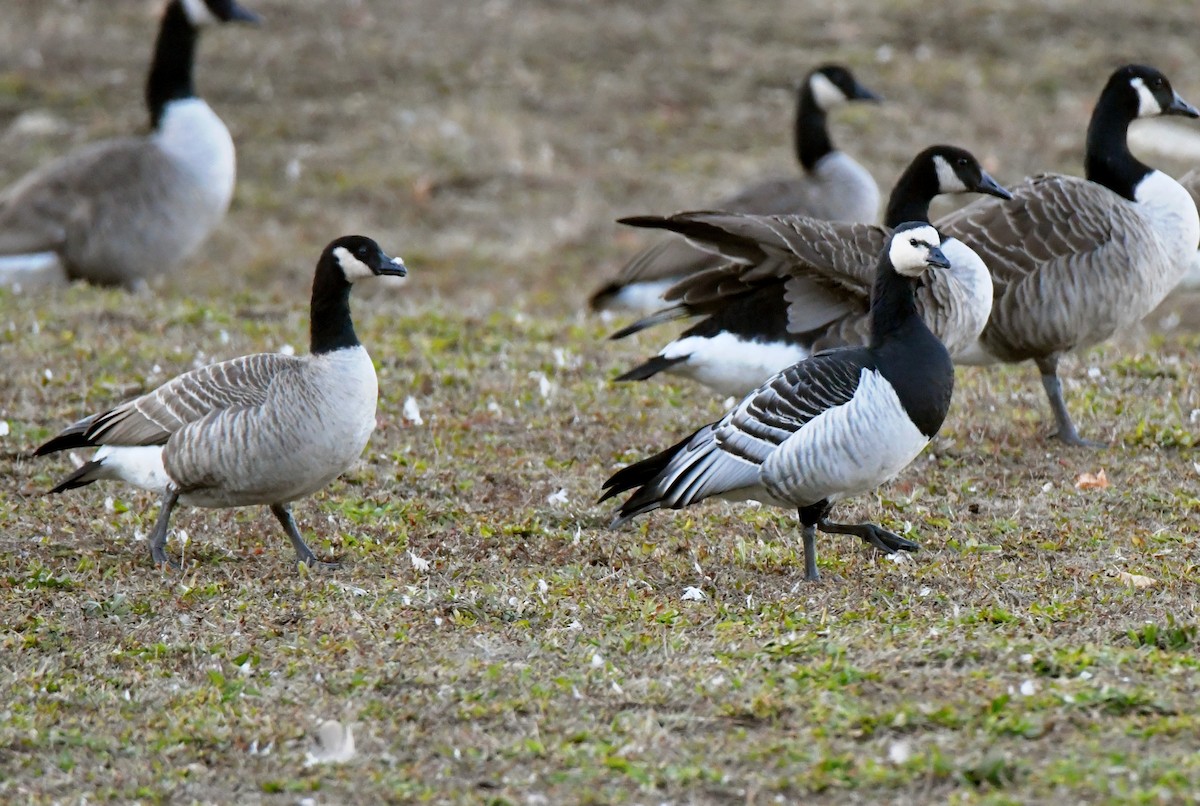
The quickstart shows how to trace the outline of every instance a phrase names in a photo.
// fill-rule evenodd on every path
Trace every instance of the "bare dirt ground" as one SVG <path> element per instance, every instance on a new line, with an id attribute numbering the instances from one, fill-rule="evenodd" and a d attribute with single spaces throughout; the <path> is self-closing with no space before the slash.
<path id="1" fill-rule="evenodd" d="M 1198 426 L 1196 303 L 1181 294 L 1138 331 L 1067 364 L 1068 400 L 1084 433 L 1112 444 L 1093 454 L 1046 443 L 1048 413 L 1032 367 L 961 371 L 952 417 L 931 451 L 896 482 L 839 510 L 910 534 L 924 549 L 898 564 L 833 536 L 820 541 L 823 584 L 803 584 L 794 515 L 716 503 L 683 513 L 657 513 L 618 533 L 592 502 L 608 473 L 719 413 L 722 404 L 689 385 L 613 385 L 609 378 L 661 343 L 662 331 L 631 344 L 604 341 L 612 326 L 580 312 L 586 295 L 643 242 L 611 222 L 620 215 L 698 207 L 760 175 L 790 170 L 791 83 L 818 61 L 841 60 L 889 103 L 837 112 L 832 133 L 887 186 L 912 154 L 934 141 L 972 148 L 1002 182 L 1047 169 L 1079 173 L 1087 115 L 1110 69 L 1129 60 L 1157 64 L 1192 103 L 1200 103 L 1195 37 L 1200 14 L 1191 2 L 689 2 L 664 3 L 245 0 L 268 24 L 206 33 L 196 81 L 238 142 L 240 179 L 232 213 L 200 255 L 147 298 L 81 287 L 35 296 L 0 295 L 0 705 L 0 799 L 13 802 L 369 803 L 1174 802 L 1200 798 L 1197 734 Z M 411 280 L 356 299 L 358 330 L 380 367 L 380 426 L 360 465 L 296 512 L 315 549 L 345 560 L 337 574 L 297 574 L 286 541 L 267 512 L 178 510 L 169 550 L 196 562 L 181 576 L 151 571 L 145 539 L 157 511 L 153 497 L 114 485 L 41 498 L 67 461 L 26 459 L 29 450 L 70 420 L 149 388 L 198 362 L 306 343 L 308 285 L 319 248 L 347 231 L 368 234 L 409 263 Z M 10 3 L 0 33 L 0 181 L 7 183 L 67 147 L 145 126 L 140 91 L 160 5 L 154 1 Z M 354 723 L 355 755 L 342 764 L 304 764 L 325 719 Z M 1144 158 L 1177 175 L 1195 166 L 1149 151 Z M 1110 486 L 1077 490 L 1077 478 L 1103 468 Z M 411 396 L 423 423 L 402 414 Z"/>

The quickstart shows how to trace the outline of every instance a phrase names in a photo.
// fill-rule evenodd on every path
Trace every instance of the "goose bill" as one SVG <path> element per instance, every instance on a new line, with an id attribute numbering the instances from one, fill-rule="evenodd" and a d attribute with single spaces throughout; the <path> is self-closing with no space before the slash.
<path id="1" fill-rule="evenodd" d="M 1010 200 L 1013 198 L 1012 194 L 989 175 L 987 173 L 983 173 L 978 187 L 976 188 L 977 192 L 985 193 L 1006 200 Z"/>
<path id="2" fill-rule="evenodd" d="M 1170 105 L 1164 110 L 1164 114 L 1171 115 L 1179 115 L 1194 118 L 1200 117 L 1200 111 L 1186 101 L 1176 92 Z"/>

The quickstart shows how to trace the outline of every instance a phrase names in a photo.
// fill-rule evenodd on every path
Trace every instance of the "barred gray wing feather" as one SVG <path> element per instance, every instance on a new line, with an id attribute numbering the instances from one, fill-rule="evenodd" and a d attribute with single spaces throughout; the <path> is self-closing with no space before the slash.
<path id="1" fill-rule="evenodd" d="M 177 377 L 155 390 L 96 417 L 88 432 L 89 439 L 96 444 L 131 445 L 165 444 L 171 434 L 211 413 L 228 409 L 261 405 L 266 398 L 268 389 L 279 375 L 299 367 L 300 358 L 274 353 L 264 353 L 241 357 L 196 369 Z"/>
<path id="2" fill-rule="evenodd" d="M 862 366 L 858 351 L 836 351 L 815 356 L 774 376 L 707 431 L 699 432 L 664 479 L 672 501 L 671 506 L 682 506 L 718 494 L 758 485 L 760 469 L 776 449 L 793 434 L 825 410 L 848 403 L 858 385 Z"/>

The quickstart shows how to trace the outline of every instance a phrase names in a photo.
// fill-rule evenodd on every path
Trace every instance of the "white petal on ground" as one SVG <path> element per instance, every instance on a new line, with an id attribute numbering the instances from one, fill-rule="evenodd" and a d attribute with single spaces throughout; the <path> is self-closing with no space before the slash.
<path id="1" fill-rule="evenodd" d="M 408 396 L 403 405 L 403 416 L 407 420 L 415 425 L 423 425 L 424 421 L 421 415 L 419 406 L 416 400 L 413 396 Z"/>
<path id="2" fill-rule="evenodd" d="M 316 746 L 306 754 L 305 766 L 307 767 L 322 763 L 345 763 L 355 756 L 355 744 L 351 725 L 344 725 L 336 720 L 327 720 L 321 725 L 316 738 Z"/>
<path id="3" fill-rule="evenodd" d="M 429 571 L 430 566 L 430 561 L 417 556 L 411 549 L 408 553 L 411 563 L 414 569 L 419 572 Z"/>
<path id="4" fill-rule="evenodd" d="M 560 488 L 557 492 L 553 493 L 547 497 L 547 503 L 551 505 L 565 505 L 569 501 L 566 488 Z"/>
<path id="5" fill-rule="evenodd" d="M 687 586 L 684 591 L 681 598 L 685 601 L 703 601 L 707 597 L 700 588 L 693 586 Z"/>

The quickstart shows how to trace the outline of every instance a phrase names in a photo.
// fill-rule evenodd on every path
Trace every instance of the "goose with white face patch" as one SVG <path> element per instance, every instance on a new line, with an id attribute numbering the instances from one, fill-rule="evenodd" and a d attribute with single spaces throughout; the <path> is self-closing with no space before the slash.
<path id="1" fill-rule="evenodd" d="M 236 158 L 232 138 L 224 123 L 194 91 L 192 72 L 200 26 L 221 22 L 254 22 L 259 18 L 232 0 L 170 0 L 164 10 L 145 91 L 151 126 L 149 135 L 101 141 L 79 149 L 28 174 L 0 194 L 0 285 L 30 287 L 75 279 L 138 290 L 152 277 L 172 270 L 193 254 L 223 217 L 233 195 Z"/>
<path id="2" fill-rule="evenodd" d="M 710 209 L 761 214 L 800 214 L 828 220 L 874 223 L 878 214 L 880 191 L 870 173 L 846 153 L 835 148 L 828 133 L 827 116 L 830 111 L 850 101 L 880 101 L 879 96 L 862 86 L 847 68 L 837 65 L 826 65 L 813 70 L 799 85 L 795 138 L 796 155 L 803 170 L 802 176 L 765 180 L 710 205 Z M 639 253 L 621 270 L 617 278 L 596 291 L 590 299 L 591 309 L 651 311 L 661 306 L 663 293 L 681 278 L 719 264 L 713 255 L 677 239 L 663 241 Z"/>
<path id="3" fill-rule="evenodd" d="M 772 376 L 717 422 L 705 426 L 664 452 L 622 469 L 606 481 L 601 501 L 629 490 L 635 490 L 618 511 L 612 526 L 658 508 L 680 509 L 713 496 L 733 500 L 752 499 L 782 507 L 797 507 L 803 530 L 806 579 L 817 580 L 815 530 L 853 535 L 887 553 L 918 550 L 916 544 L 873 524 L 837 524 L 826 519 L 833 502 L 874 489 L 906 468 L 938 431 L 948 411 L 953 387 L 953 366 L 945 348 L 922 321 L 916 306 L 915 282 L 926 270 L 948 268 L 937 231 L 927 223 L 913 222 L 896 227 L 879 256 L 871 314 L 871 332 L 868 346 L 821 352 Z"/>
<path id="4" fill-rule="evenodd" d="M 385 254 L 373 240 L 360 236 L 346 236 L 329 243 L 319 259 L 314 278 L 310 309 L 311 349 L 310 355 L 254 354 L 214 364 L 185 373 L 150 392 L 110 410 L 80 420 L 37 449 L 35 455 L 90 446 L 98 447 L 92 458 L 49 491 L 59 493 L 106 479 L 119 480 L 161 494 L 163 504 L 149 544 L 155 565 L 174 564 L 164 551 L 171 511 L 177 503 L 203 507 L 269 506 L 289 537 L 300 562 L 318 565 L 316 557 L 303 541 L 291 513 L 290 503 L 324 488 L 359 458 L 376 424 L 377 380 L 372 361 L 355 334 L 348 301 L 353 283 L 375 276 L 405 276 L 404 263 Z"/>
<path id="5" fill-rule="evenodd" d="M 685 278 L 665 295 L 675 304 L 616 333 L 618 339 L 664 321 L 695 315 L 706 317 L 645 362 L 619 377 L 622 381 L 647 379 L 663 371 L 693 379 L 726 395 L 743 396 L 770 375 L 824 348 L 865 344 L 868 340 L 870 296 L 879 255 L 895 225 L 910 221 L 929 222 L 929 206 L 937 195 L 970 192 L 1010 198 L 970 152 L 954 146 L 937 144 L 916 155 L 892 189 L 883 226 L 828 222 L 801 216 L 757 216 L 722 213 L 683 213 L 668 217 L 641 216 L 624 223 L 674 231 L 727 260 L 725 265 Z M 925 273 L 917 282 L 917 305 L 926 322 L 953 355 L 975 343 L 992 310 L 992 283 L 986 264 L 970 247 L 957 239 L 945 238 L 940 248 L 951 263 L 950 271 Z"/>
<path id="6" fill-rule="evenodd" d="M 1134 158 L 1127 145 L 1128 126 L 1137 118 L 1162 115 L 1200 116 L 1200 112 L 1177 94 L 1166 77 L 1152 66 L 1128 65 L 1113 72 L 1095 106 L 1088 129 L 1085 161 L 1086 179 L 1061 175 L 1039 175 L 1013 187 L 1013 201 L 978 201 L 938 221 L 940 231 L 972 245 L 988 265 L 994 279 L 994 302 L 989 320 L 976 344 L 956 357 L 962 364 L 1036 362 L 1057 425 L 1055 436 L 1070 445 L 1097 446 L 1080 437 L 1066 407 L 1058 374 L 1059 359 L 1066 353 L 1097 344 L 1134 325 L 1158 305 L 1194 265 L 1200 234 L 1200 217 L 1192 197 L 1177 181 Z"/>

